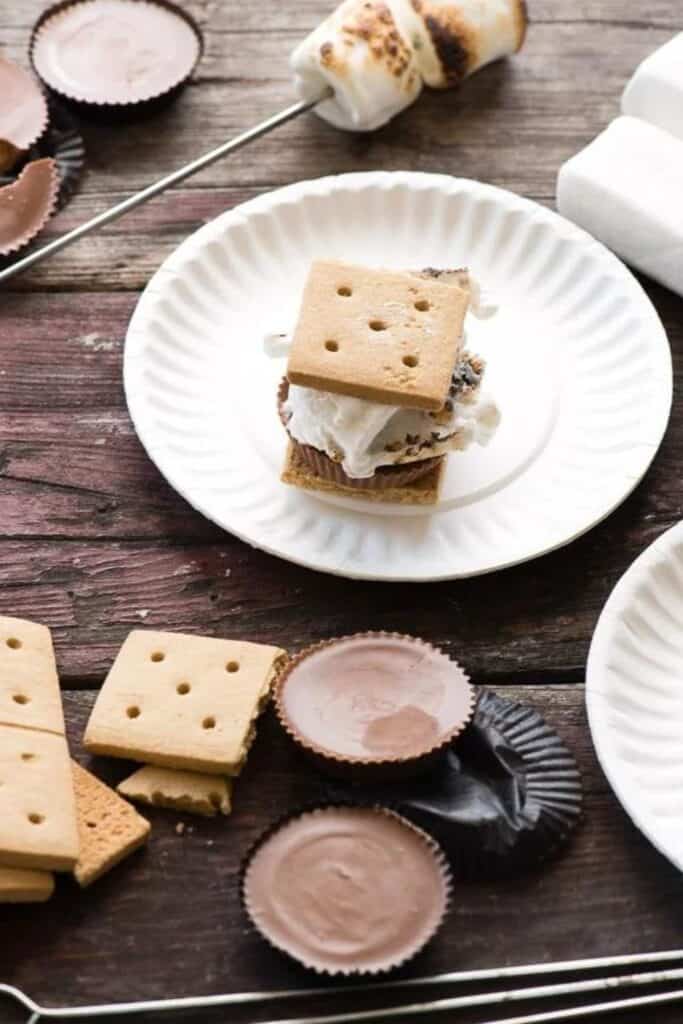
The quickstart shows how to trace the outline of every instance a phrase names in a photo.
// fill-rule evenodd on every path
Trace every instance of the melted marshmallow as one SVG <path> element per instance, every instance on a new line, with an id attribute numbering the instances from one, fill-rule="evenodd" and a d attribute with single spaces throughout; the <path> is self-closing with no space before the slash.
<path id="1" fill-rule="evenodd" d="M 473 443 L 486 445 L 498 426 L 500 415 L 496 404 L 485 395 L 467 395 L 452 401 L 453 411 L 443 422 L 439 422 L 428 412 L 376 403 L 357 398 L 291 385 L 284 411 L 290 416 L 287 426 L 288 432 L 296 441 L 322 451 L 335 461 L 341 463 L 345 473 L 352 478 L 369 478 L 380 467 L 430 458 L 455 449 L 464 450 Z M 406 454 L 406 436 L 418 439 L 409 449 L 413 454 Z M 386 450 L 393 445 L 401 446 L 396 451 Z M 422 447 L 423 442 L 429 442 L 429 447 Z"/>

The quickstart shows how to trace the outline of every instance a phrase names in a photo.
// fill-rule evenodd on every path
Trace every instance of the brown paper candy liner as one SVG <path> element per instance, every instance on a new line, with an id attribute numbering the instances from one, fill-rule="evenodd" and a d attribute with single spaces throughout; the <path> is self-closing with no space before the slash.
<path id="1" fill-rule="evenodd" d="M 49 157 L 26 164 L 16 180 L 0 189 L 0 258 L 17 252 L 31 241 L 42 229 L 47 221 L 56 209 L 59 185 L 59 181 L 55 161 Z"/>
<path id="2" fill-rule="evenodd" d="M 373 787 L 368 796 L 387 804 L 436 837 L 450 859 L 457 877 L 486 880 L 523 874 L 560 855 L 583 818 L 583 796 L 581 776 L 573 754 L 536 709 L 487 690 L 481 690 L 472 720 L 465 732 L 425 776 L 397 787 Z M 330 799 L 346 799 L 346 790 L 337 783 L 326 790 Z"/>
<path id="3" fill-rule="evenodd" d="M 442 456 L 427 458 L 400 465 L 380 466 L 370 478 L 352 478 L 347 475 L 340 464 L 335 462 L 326 454 L 311 446 L 302 444 L 289 436 L 294 449 L 315 476 L 342 486 L 363 490 L 379 490 L 404 486 L 416 482 L 428 474 L 441 460 Z M 279 418 L 287 430 L 287 417 L 283 408 L 289 392 L 289 382 L 285 377 L 279 385 L 277 398 Z"/>
<path id="4" fill-rule="evenodd" d="M 466 727 L 474 711 L 475 693 L 460 665 L 437 647 L 418 638 L 394 632 L 380 631 L 370 631 L 323 641 L 305 648 L 291 658 L 276 679 L 272 691 L 275 710 L 280 723 L 296 745 L 321 772 L 334 777 L 358 783 L 373 783 L 409 779 L 429 771 Z M 436 653 L 450 661 L 458 680 L 466 689 L 467 713 L 432 746 L 404 757 L 358 757 L 341 754 L 318 745 L 300 733 L 289 717 L 284 706 L 283 695 L 288 679 L 298 666 L 311 655 L 327 647 L 334 646 L 349 640 L 366 638 L 389 638 L 407 641 L 411 646 Z"/>
<path id="5" fill-rule="evenodd" d="M 102 87 L 101 95 L 95 99 L 91 96 L 86 97 L 75 88 L 73 92 L 65 87 L 49 80 L 49 76 L 41 74 L 36 57 L 36 46 L 41 36 L 50 31 L 50 23 L 72 8 L 87 4 L 96 7 L 98 0 L 62 0 L 47 8 L 40 16 L 33 27 L 29 44 L 29 57 L 34 70 L 50 95 L 59 99 L 82 117 L 91 120 L 111 123 L 132 121 L 145 118 L 162 109 L 176 98 L 189 82 L 204 52 L 204 38 L 199 24 L 190 12 L 170 0 L 146 0 L 151 6 L 160 8 L 173 14 L 189 26 L 197 40 L 197 55 L 193 65 L 178 76 L 156 94 L 138 99 L 120 100 L 107 96 L 106 83 L 99 77 Z M 116 49 L 112 49 L 112 55 L 116 55 Z"/>
<path id="6" fill-rule="evenodd" d="M 240 898 L 243 910 L 250 922 L 252 929 L 275 950 L 289 959 L 321 976 L 332 977 L 336 976 L 355 977 L 383 975 L 402 966 L 414 958 L 430 943 L 442 926 L 451 908 L 453 879 L 447 858 L 439 845 L 431 835 L 388 806 L 369 801 L 344 799 L 307 804 L 287 812 L 271 824 L 255 841 L 243 859 L 240 871 Z M 311 815 L 345 809 L 362 809 L 389 817 L 421 840 L 433 858 L 440 874 L 443 887 L 443 908 L 439 919 L 429 934 L 412 948 L 407 949 L 405 955 L 379 966 L 358 965 L 353 967 L 335 967 L 305 960 L 275 940 L 268 932 L 267 922 L 259 919 L 249 900 L 248 883 L 249 870 L 254 858 L 265 842 L 292 821 Z"/>

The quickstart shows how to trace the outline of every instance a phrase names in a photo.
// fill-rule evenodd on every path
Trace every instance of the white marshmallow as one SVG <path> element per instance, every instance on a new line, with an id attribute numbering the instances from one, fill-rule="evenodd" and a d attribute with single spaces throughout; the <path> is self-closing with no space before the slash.
<path id="1" fill-rule="evenodd" d="M 382 0 L 346 0 L 296 48 L 291 57 L 298 92 L 303 99 L 313 99 L 327 85 L 333 86 L 334 96 L 317 107 L 315 112 L 338 127 L 356 131 L 370 131 L 384 124 L 416 99 L 422 89 L 422 80 L 417 67 L 414 49 L 398 27 L 392 15 L 393 2 L 390 6 Z"/>
<path id="2" fill-rule="evenodd" d="M 622 99 L 622 110 L 624 114 L 640 118 L 660 127 L 683 139 L 683 33 L 680 33 L 642 62 L 625 88 Z"/>
<path id="3" fill-rule="evenodd" d="M 455 398 L 450 416 L 439 422 L 426 411 L 384 405 L 362 399 L 291 385 L 284 411 L 290 416 L 287 426 L 288 433 L 301 444 L 310 445 L 342 464 L 343 471 L 350 477 L 358 479 L 371 477 L 379 467 L 418 460 L 419 456 L 405 458 L 405 454 L 386 450 L 394 442 L 403 443 L 407 434 L 431 443 L 429 450 L 421 452 L 421 457 L 434 457 L 452 450 L 464 450 L 472 444 L 487 445 L 496 430 L 501 416 L 493 399 L 478 392 Z"/>
<path id="4" fill-rule="evenodd" d="M 636 118 L 620 117 L 615 120 L 591 144 L 561 167 L 557 185 L 557 204 L 559 212 L 588 231 L 636 268 L 677 292 L 683 295 L 683 204 L 681 200 L 683 176 L 683 143 L 660 129 Z"/>
<path id="5" fill-rule="evenodd" d="M 447 88 L 455 86 L 466 77 L 491 62 L 517 52 L 524 42 L 527 24 L 526 4 L 521 0 L 413 0 L 402 0 L 396 18 L 412 42 L 417 54 L 418 65 L 426 85 L 435 88 Z"/>
<path id="6" fill-rule="evenodd" d="M 346 0 L 294 50 L 291 60 L 298 92 L 303 99 L 312 100 L 328 85 L 334 89 L 334 97 L 320 104 L 315 111 L 339 128 L 368 132 L 384 124 L 419 97 L 423 82 L 434 88 L 450 88 L 489 62 L 516 52 L 524 41 L 527 22 L 525 0 Z"/>

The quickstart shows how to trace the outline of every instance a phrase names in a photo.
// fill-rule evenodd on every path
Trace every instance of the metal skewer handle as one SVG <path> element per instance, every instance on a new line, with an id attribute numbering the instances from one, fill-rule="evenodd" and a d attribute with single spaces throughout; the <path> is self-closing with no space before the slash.
<path id="1" fill-rule="evenodd" d="M 188 178 L 227 155 L 234 152 L 311 109 L 333 93 L 329 88 L 314 99 L 295 103 L 243 133 L 201 156 L 51 242 L 19 260 L 0 272 L 0 284 L 103 226 L 117 219 L 151 199 Z"/>
<path id="2" fill-rule="evenodd" d="M 342 993 L 385 992 L 389 994 L 407 987 L 415 988 L 519 978 L 528 981 L 544 975 L 591 972 L 598 969 L 612 969 L 620 967 L 651 967 L 658 964 L 675 964 L 683 960 L 683 949 L 645 954 L 623 955 L 588 959 L 456 972 L 419 978 L 357 985 L 352 988 L 341 986 L 301 990 L 242 992 L 219 995 L 64 1008 L 45 1008 L 15 987 L 0 984 L 0 994 L 13 999 L 30 1013 L 28 1024 L 36 1024 L 43 1020 L 93 1019 L 112 1016 L 131 1016 L 142 1013 L 206 1009 L 233 1005 L 259 1005 L 269 1001 L 315 996 L 323 997 Z M 619 977 L 599 978 L 493 993 L 489 992 L 385 1009 L 332 1014 L 321 1017 L 299 1016 L 276 1024 L 329 1024 L 405 1016 L 427 1015 L 479 1006 L 507 1006 L 511 1003 L 528 999 L 562 998 L 593 992 L 613 992 L 626 987 L 644 987 L 683 980 L 683 968 L 669 969 Z M 542 1022 L 579 1019 L 594 1014 L 605 1014 L 621 1009 L 643 1008 L 683 1000 L 683 991 L 677 990 L 569 1009 L 491 1021 L 487 1024 L 538 1024 Z"/>

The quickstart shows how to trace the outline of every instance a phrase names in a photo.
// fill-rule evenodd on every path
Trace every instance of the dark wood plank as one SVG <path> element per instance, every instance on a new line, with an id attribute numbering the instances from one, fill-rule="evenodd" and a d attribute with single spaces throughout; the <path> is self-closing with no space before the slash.
<path id="1" fill-rule="evenodd" d="M 215 216 L 242 190 L 257 189 L 324 174 L 380 168 L 437 171 L 478 178 L 536 197 L 552 199 L 559 164 L 593 137 L 618 111 L 618 96 L 634 66 L 672 33 L 668 23 L 650 28 L 623 15 L 600 32 L 599 20 L 617 16 L 618 4 L 607 5 L 605 15 L 563 19 L 556 4 L 546 2 L 540 9 L 525 49 L 515 59 L 487 68 L 456 91 L 443 94 L 426 93 L 420 102 L 387 127 L 366 137 L 339 132 L 310 115 L 203 172 L 184 190 L 156 203 L 154 234 L 142 238 L 134 218 L 54 258 L 46 268 L 37 268 L 13 282 L 15 289 L 140 287 L 152 268 L 201 219 Z M 307 25 L 313 26 L 329 5 L 317 1 L 293 12 L 276 4 L 265 5 L 270 30 L 257 23 L 260 15 L 243 8 L 238 19 L 229 5 L 203 6 L 208 48 L 195 81 L 176 105 L 152 120 L 122 128 L 98 125 L 83 126 L 90 160 L 81 200 L 52 222 L 45 239 L 113 202 L 279 109 L 293 98 L 286 56 Z M 24 60 L 26 15 L 14 16 L 4 34 L 9 55 Z M 236 194 L 188 201 L 188 190 L 238 189 Z M 600 63 L 600 76 L 583 75 L 582 68 Z M 605 31 L 609 31 L 609 60 L 604 55 Z M 33 0 L 26 8 L 38 10 L 42 4 Z"/>
<path id="2" fill-rule="evenodd" d="M 514 884 L 459 886 L 451 927 L 414 967 L 414 972 L 679 945 L 681 878 L 631 827 L 613 799 L 592 757 L 579 688 L 560 684 L 580 679 L 594 622 L 615 580 L 645 545 L 683 515 L 680 481 L 683 423 L 676 407 L 665 443 L 643 485 L 608 521 L 564 551 L 491 578 L 425 587 L 366 585 L 319 576 L 251 550 L 195 515 L 164 483 L 143 454 L 127 416 L 120 378 L 123 338 L 137 294 L 166 255 L 197 226 L 269 187 L 340 171 L 407 168 L 482 178 L 553 205 L 556 169 L 617 114 L 620 91 L 637 62 L 681 28 L 677 0 L 654 0 L 645 9 L 634 0 L 530 0 L 533 27 L 521 56 L 482 72 L 454 94 L 427 94 L 399 119 L 371 137 L 344 135 L 309 115 L 15 281 L 0 298 L 0 611 L 44 620 L 54 629 L 63 684 L 98 686 L 123 636 L 137 624 L 266 640 L 296 648 L 323 636 L 371 627 L 420 632 L 460 658 L 478 682 L 545 684 L 508 689 L 538 703 L 578 752 L 587 785 L 587 823 L 565 860 Z M 179 816 L 155 813 L 153 845 L 84 896 L 62 882 L 56 903 L 42 909 L 0 910 L 0 981 L 14 980 L 48 1002 L 114 999 L 308 982 L 248 933 L 236 902 L 238 862 L 254 836 L 282 809 L 321 792 L 321 783 L 295 759 L 268 717 L 246 773 L 236 789 L 236 813 L 227 823 L 194 823 L 181 837 L 174 831 Z M 207 32 L 207 55 L 182 100 L 158 118 L 126 128 L 84 125 L 90 163 L 78 198 L 50 225 L 43 238 L 52 238 L 291 100 L 287 52 L 333 5 L 333 0 L 268 1 L 250 6 L 210 0 L 188 0 Z M 5 53 L 24 60 L 28 31 L 44 0 L 0 0 L 0 43 Z M 648 285 L 671 336 L 677 389 L 683 372 L 681 300 Z M 93 693 L 66 694 L 70 734 L 77 748 Z M 658 1024 L 678 1021 L 676 1010 L 656 1012 Z M 203 1014 L 185 1018 L 195 1024 L 227 1019 Z M 21 1020 L 1 1005 L 1 1024 Z M 293 1007 L 279 1006 L 269 1016 L 289 1016 Z M 111 779 L 122 769 L 100 763 Z"/>
<path id="3" fill-rule="evenodd" d="M 244 775 L 235 786 L 235 812 L 227 821 L 207 822 L 168 812 L 152 812 L 153 837 L 148 851 L 134 857 L 83 895 L 64 879 L 55 902 L 43 908 L 1 910 L 2 932 L 13 939 L 0 945 L 0 976 L 52 1005 L 308 984 L 308 975 L 284 962 L 249 931 L 239 906 L 238 881 L 240 860 L 263 828 L 287 809 L 324 797 L 325 785 L 294 753 L 273 717 L 267 713 Z M 450 924 L 408 971 L 414 975 L 461 968 L 674 947 L 680 940 L 682 879 L 640 836 L 617 807 L 594 760 L 584 720 L 582 687 L 527 687 L 511 693 L 534 703 L 558 729 L 576 753 L 585 776 L 586 820 L 575 842 L 560 862 L 511 882 L 458 884 Z M 94 695 L 66 693 L 66 709 L 73 750 L 77 749 Z M 99 759 L 96 766 L 100 775 L 113 782 L 126 774 L 126 764 Z M 180 820 L 190 825 L 181 837 L 175 830 Z M 679 1019 L 657 1014 L 658 1022 Z"/>
<path id="4" fill-rule="evenodd" d="M 326 635 L 368 628 L 402 629 L 450 646 L 476 676 L 492 679 L 542 672 L 549 679 L 579 679 L 596 617 L 613 584 L 631 561 L 655 536 L 681 518 L 681 494 L 675 486 L 683 447 L 683 420 L 676 406 L 666 439 L 646 479 L 626 503 L 602 525 L 565 550 L 489 579 L 419 588 L 419 601 L 414 586 L 366 586 L 297 569 L 245 547 L 197 515 L 169 488 L 145 456 L 126 414 L 120 379 L 123 335 L 135 299 L 127 295 L 99 294 L 95 296 L 12 295 L 5 302 L 3 326 L 7 350 L 0 375 L 0 402 L 4 409 L 0 439 L 0 519 L 5 540 L 1 547 L 6 610 L 48 623 L 55 628 L 64 682 L 98 684 L 127 630 L 140 624 L 260 638 L 297 647 Z M 683 370 L 683 348 L 678 299 L 658 288 L 649 288 L 670 330 L 678 386 Z"/>
<path id="5" fill-rule="evenodd" d="M 207 524 L 205 542 L 33 540 L 0 542 L 4 612 L 48 623 L 54 631 L 63 685 L 99 685 L 128 630 L 141 626 L 255 639 L 296 649 L 325 637 L 368 629 L 388 629 L 418 634 L 451 650 L 478 681 L 524 679 L 539 674 L 548 681 L 579 679 L 582 672 L 594 623 L 612 587 L 634 557 L 677 517 L 671 507 L 655 510 L 647 502 L 647 483 L 605 523 L 568 548 L 535 562 L 498 574 L 493 587 L 489 578 L 416 587 L 408 584 L 362 584 L 313 573 L 252 550 Z M 94 514 L 93 533 L 116 517 L 114 501 Z M 154 512 L 140 506 L 151 527 L 166 522 L 163 504 Z"/>

